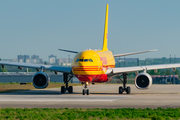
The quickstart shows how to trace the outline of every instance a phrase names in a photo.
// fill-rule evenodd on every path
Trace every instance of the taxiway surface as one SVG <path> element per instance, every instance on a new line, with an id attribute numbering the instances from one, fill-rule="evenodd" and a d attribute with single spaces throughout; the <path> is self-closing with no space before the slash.
<path id="1" fill-rule="evenodd" d="M 94 85 L 88 86 L 90 93 L 90 95 L 82 95 L 82 92 L 83 86 L 75 86 L 74 89 L 74 93 L 70 94 L 62 94 L 61 95 L 60 88 L 47 89 L 41 90 L 34 90 L 22 91 L 7 93 L 0 93 L 0 107 L 2 108 L 6 107 L 21 108 L 76 108 L 148 108 L 156 108 L 160 107 L 164 108 L 173 107 L 173 108 L 180 107 L 180 85 L 152 85 L 150 89 L 146 90 L 139 90 L 133 85 L 127 85 L 131 87 L 131 94 L 118 94 L 118 89 L 119 85 L 117 84 L 103 84 L 101 85 Z"/>

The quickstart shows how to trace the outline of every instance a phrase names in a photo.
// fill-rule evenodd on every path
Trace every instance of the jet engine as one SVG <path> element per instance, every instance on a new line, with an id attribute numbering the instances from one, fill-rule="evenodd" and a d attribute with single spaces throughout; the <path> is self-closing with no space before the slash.
<path id="1" fill-rule="evenodd" d="M 151 87 L 152 83 L 152 77 L 147 73 L 141 73 L 137 75 L 135 79 L 135 86 L 139 89 L 149 89 Z"/>
<path id="2" fill-rule="evenodd" d="M 36 88 L 41 89 L 45 88 L 49 85 L 50 79 L 48 75 L 46 73 L 42 72 L 37 72 L 32 78 L 33 86 Z"/>

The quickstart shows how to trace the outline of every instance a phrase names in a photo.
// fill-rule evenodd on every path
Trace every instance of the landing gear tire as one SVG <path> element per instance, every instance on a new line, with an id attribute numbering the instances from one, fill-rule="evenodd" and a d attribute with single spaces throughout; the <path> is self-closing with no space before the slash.
<path id="1" fill-rule="evenodd" d="M 117 77 L 122 81 L 123 85 L 123 88 L 121 85 L 119 88 L 119 94 L 123 94 L 121 93 L 126 92 L 128 94 L 130 94 L 131 90 L 130 87 L 126 87 L 127 81 L 127 73 L 125 73 L 120 76 Z M 123 76 L 123 80 L 119 77 Z"/>
<path id="2" fill-rule="evenodd" d="M 131 90 L 130 87 L 127 87 L 126 89 L 126 93 L 129 94 L 130 94 Z"/>
<path id="3" fill-rule="evenodd" d="M 89 89 L 83 89 L 82 94 L 85 95 L 85 94 L 89 95 Z"/>
<path id="4" fill-rule="evenodd" d="M 61 86 L 61 93 L 65 93 L 67 90 L 69 93 L 73 93 L 73 87 L 72 86 L 68 86 L 68 82 L 73 78 L 73 75 L 65 73 L 63 73 L 63 81 L 65 85 L 63 86 Z"/>
<path id="5" fill-rule="evenodd" d="M 119 94 L 122 94 L 123 92 L 123 88 L 121 87 L 119 87 Z"/>
<path id="6" fill-rule="evenodd" d="M 85 94 L 89 95 L 89 89 L 87 89 L 87 86 L 88 82 L 86 82 L 84 88 L 86 89 L 83 89 L 82 94 L 85 95 Z"/>
<path id="7" fill-rule="evenodd" d="M 125 88 L 121 87 L 119 87 L 119 94 L 121 94 L 125 91 L 128 95 L 129 93 L 130 95 L 131 89 L 130 87 Z"/>
<path id="8" fill-rule="evenodd" d="M 73 87 L 71 86 L 70 85 L 68 89 L 69 93 L 73 93 Z"/>
<path id="9" fill-rule="evenodd" d="M 83 94 L 84 96 L 85 94 L 85 90 L 84 88 L 82 92 Z"/>
<path id="10" fill-rule="evenodd" d="M 89 95 L 89 89 L 86 90 L 87 95 Z"/>
<path id="11" fill-rule="evenodd" d="M 65 87 L 63 86 L 61 86 L 61 93 L 65 93 Z"/>

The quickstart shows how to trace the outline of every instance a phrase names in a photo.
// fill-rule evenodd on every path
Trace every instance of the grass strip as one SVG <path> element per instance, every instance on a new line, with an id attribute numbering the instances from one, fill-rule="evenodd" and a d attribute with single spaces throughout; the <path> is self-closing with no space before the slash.
<path id="1" fill-rule="evenodd" d="M 74 109 L 62 108 L 58 109 L 52 108 L 31 108 L 33 109 L 25 108 L 24 109 L 18 108 L 1 108 L 0 111 L 0 119 L 19 119 L 17 120 L 31 119 L 35 120 L 40 119 L 53 120 L 51 119 L 60 120 L 77 120 L 81 119 L 90 120 L 109 119 L 115 120 L 120 119 L 144 119 L 161 120 L 165 119 L 168 120 L 175 119 L 179 119 L 180 117 L 180 108 L 170 108 L 164 109 L 160 108 L 156 109 L 149 109 L 151 108 L 143 109 L 126 108 L 110 109 L 80 109 Z"/>
<path id="2" fill-rule="evenodd" d="M 36 89 L 32 84 L 20 85 L 19 83 L 15 83 L 11 82 L 13 83 L 0 83 L 0 93 L 9 92 L 17 91 L 28 90 Z M 50 88 L 60 88 L 63 84 L 64 83 L 60 83 L 50 82 L 49 87 L 48 85 L 47 89 Z M 70 83 L 69 86 L 79 86 L 82 84 L 76 83 Z"/>

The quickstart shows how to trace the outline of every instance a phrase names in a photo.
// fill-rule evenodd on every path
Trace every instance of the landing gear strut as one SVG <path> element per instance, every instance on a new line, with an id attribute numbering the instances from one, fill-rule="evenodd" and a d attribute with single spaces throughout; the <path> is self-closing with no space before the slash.
<path id="1" fill-rule="evenodd" d="M 68 82 L 74 77 L 66 73 L 63 74 L 63 79 L 65 86 L 61 86 L 61 93 L 65 93 L 67 90 L 69 93 L 73 93 L 73 87 L 71 86 L 68 87 Z M 68 78 L 69 75 L 69 80 Z"/>
<path id="2" fill-rule="evenodd" d="M 85 95 L 85 94 L 89 95 L 89 89 L 87 89 L 87 86 L 88 82 L 86 82 L 84 88 L 86 89 L 83 89 L 82 94 Z"/>
<path id="3" fill-rule="evenodd" d="M 130 94 L 131 90 L 130 87 L 126 87 L 127 81 L 127 73 L 122 74 L 121 76 L 117 76 L 122 82 L 123 84 L 123 88 L 121 85 L 119 88 L 119 94 L 122 94 L 124 91 L 128 94 Z M 123 76 L 123 80 L 119 77 Z"/>

